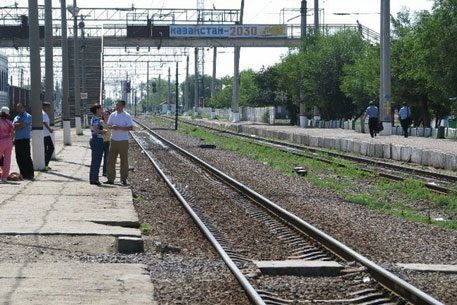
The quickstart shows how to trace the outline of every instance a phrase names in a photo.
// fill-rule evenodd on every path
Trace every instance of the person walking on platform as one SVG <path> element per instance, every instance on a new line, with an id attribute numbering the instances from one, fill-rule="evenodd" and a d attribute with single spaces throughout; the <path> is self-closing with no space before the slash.
<path id="1" fill-rule="evenodd" d="M 33 180 L 34 176 L 34 172 L 33 163 L 31 158 L 30 139 L 31 128 L 32 120 L 32 116 L 25 111 L 25 107 L 22 103 L 18 103 L 16 107 L 18 114 L 14 119 L 13 122 L 15 130 L 15 148 L 16 160 L 20 170 L 20 172 L 24 179 Z"/>
<path id="2" fill-rule="evenodd" d="M 11 161 L 11 156 L 13 144 L 12 142 L 14 135 L 14 127 L 13 123 L 9 119 L 9 107 L 2 107 L 0 111 L 0 156 L 3 156 L 3 159 L 1 181 L 6 184 L 7 178 L 9 174 Z"/>
<path id="3" fill-rule="evenodd" d="M 366 110 L 366 114 L 369 118 L 369 131 L 372 138 L 373 138 L 377 135 L 378 129 L 378 120 L 379 112 L 378 108 L 374 105 L 373 101 L 370 101 L 369 104 L 368 108 Z"/>
<path id="4" fill-rule="evenodd" d="M 102 112 L 101 105 L 97 103 L 90 108 L 90 111 L 94 114 L 91 120 L 91 125 L 92 135 L 90 140 L 91 154 L 90 179 L 90 184 L 97 185 L 101 185 L 99 179 L 99 175 L 100 167 L 102 159 L 103 151 L 103 136 L 107 131 L 104 129 L 100 119 Z"/>
<path id="5" fill-rule="evenodd" d="M 403 129 L 403 134 L 406 139 L 408 136 L 408 129 L 411 123 L 411 111 L 409 107 L 407 106 L 405 102 L 404 101 L 403 106 L 399 111 L 399 118 L 401 125 Z"/>
<path id="6" fill-rule="evenodd" d="M 103 142 L 104 140 L 103 147 L 103 176 L 105 176 L 106 178 L 108 158 L 109 154 L 110 144 L 111 131 L 107 123 L 110 116 L 110 111 L 106 109 L 103 113 L 103 117 L 102 124 L 104 128 L 107 132 L 103 135 Z"/>
<path id="7" fill-rule="evenodd" d="M 48 166 L 54 151 L 54 146 L 53 141 L 51 135 L 53 133 L 53 129 L 51 129 L 50 124 L 50 120 L 48 115 L 47 112 L 49 112 L 51 105 L 49 102 L 44 102 L 42 106 L 43 128 L 44 143 L 45 155 L 45 162 L 46 170 L 50 170 L 49 166 Z"/>
<path id="8" fill-rule="evenodd" d="M 111 139 L 107 170 L 107 184 L 113 184 L 116 176 L 115 166 L 117 161 L 118 153 L 120 157 L 121 168 L 120 171 L 121 181 L 123 185 L 128 185 L 128 154 L 129 142 L 128 144 L 129 137 L 128 132 L 133 129 L 133 121 L 130 115 L 124 111 L 125 104 L 125 100 L 118 100 L 116 104 L 116 111 L 111 114 L 108 120 L 108 125 L 111 129 Z"/>

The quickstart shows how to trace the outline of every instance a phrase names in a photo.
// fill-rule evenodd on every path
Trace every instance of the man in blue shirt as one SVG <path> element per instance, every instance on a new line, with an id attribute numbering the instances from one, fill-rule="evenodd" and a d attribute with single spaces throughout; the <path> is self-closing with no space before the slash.
<path id="1" fill-rule="evenodd" d="M 409 107 L 408 108 L 406 104 L 404 101 L 403 106 L 399 111 L 399 117 L 401 125 L 403 129 L 403 133 L 405 138 L 409 137 L 408 136 L 408 129 L 411 123 L 411 111 Z"/>
<path id="2" fill-rule="evenodd" d="M 377 135 L 378 127 L 378 120 L 379 112 L 378 108 L 374 105 L 373 101 L 371 101 L 369 102 L 369 106 L 366 110 L 366 114 L 369 118 L 369 129 L 371 137 L 373 138 Z"/>
<path id="3" fill-rule="evenodd" d="M 26 179 L 33 180 L 34 176 L 34 172 L 33 163 L 31 158 L 30 141 L 30 137 L 32 121 L 32 116 L 25 111 L 25 107 L 22 103 L 18 103 L 16 107 L 18 114 L 14 119 L 13 123 L 15 128 L 15 148 L 16 160 L 20 170 L 21 175 Z"/>

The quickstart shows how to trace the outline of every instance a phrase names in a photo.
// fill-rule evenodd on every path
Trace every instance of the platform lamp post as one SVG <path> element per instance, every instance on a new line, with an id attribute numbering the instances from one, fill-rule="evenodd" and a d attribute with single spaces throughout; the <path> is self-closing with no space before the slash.
<path id="1" fill-rule="evenodd" d="M 307 15 L 307 2 L 306 0 L 302 0 L 301 3 L 301 7 L 300 11 L 301 15 L 301 37 L 303 45 L 305 43 L 304 41 L 306 37 Z M 300 127 L 305 128 L 307 127 L 306 108 L 305 98 L 305 94 L 303 90 L 300 90 Z"/>
<path id="2" fill-rule="evenodd" d="M 391 102 L 391 66 L 390 33 L 390 0 L 381 0 L 381 57 L 380 55 L 381 60 L 380 95 L 380 120 L 382 121 L 383 127 L 382 135 L 392 135 Z"/>
<path id="3" fill-rule="evenodd" d="M 71 145 L 71 127 L 70 120 L 69 95 L 69 63 L 68 48 L 67 29 L 66 6 L 66 0 L 61 0 L 61 24 L 62 32 L 61 37 L 62 57 L 62 103 L 63 125 L 63 129 L 64 145 Z"/>
<path id="4" fill-rule="evenodd" d="M 240 57 L 240 53 L 241 49 L 238 45 L 234 49 L 234 69 L 233 92 L 231 108 L 231 114 L 230 121 L 236 123 L 240 121 L 239 103 L 240 95 L 240 87 L 239 89 L 240 82 L 239 67 Z M 239 23 L 240 25 L 243 24 L 244 4 L 244 0 L 241 0 L 240 20 Z"/>
<path id="5" fill-rule="evenodd" d="M 78 15 L 79 9 L 76 4 L 76 0 L 73 0 L 73 6 L 69 6 L 68 9 L 73 16 L 74 24 L 73 23 L 74 51 L 74 90 L 75 100 L 74 98 L 75 104 L 75 126 L 77 135 L 82 135 L 80 105 L 80 82 L 79 59 L 79 53 L 78 30 Z"/>
<path id="6" fill-rule="evenodd" d="M 41 75 L 40 52 L 39 24 L 38 21 L 38 7 L 37 0 L 28 0 L 29 28 L 29 37 L 30 59 L 31 98 L 32 130 L 32 139 L 33 165 L 35 170 L 43 170 L 45 167 L 44 145 L 43 134 L 42 107 L 42 103 L 40 99 L 41 87 Z"/>
<path id="7" fill-rule="evenodd" d="M 51 105 L 49 113 L 48 113 L 50 121 L 50 127 L 54 129 L 55 122 L 54 107 L 55 109 L 54 96 L 54 87 L 53 64 L 53 46 L 52 23 L 52 0 L 45 0 L 45 83 L 46 81 L 45 90 L 45 100 Z M 51 138 L 54 144 L 55 142 L 55 134 L 51 132 Z M 55 159 L 55 149 L 52 156 L 53 161 Z"/>

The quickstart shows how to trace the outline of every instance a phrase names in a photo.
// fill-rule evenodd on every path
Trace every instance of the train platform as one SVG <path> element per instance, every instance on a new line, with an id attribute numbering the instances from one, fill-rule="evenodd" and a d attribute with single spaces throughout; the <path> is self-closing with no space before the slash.
<path id="1" fill-rule="evenodd" d="M 444 169 L 455 172 L 457 169 L 457 139 L 438 139 L 430 137 L 405 137 L 396 135 L 384 136 L 379 135 L 373 139 L 368 133 L 359 133 L 353 130 L 337 128 L 301 128 L 297 126 L 279 125 L 271 125 L 257 122 L 243 121 L 235 124 L 225 120 L 219 120 L 199 119 L 195 122 L 213 127 L 217 127 L 229 129 L 234 131 L 246 133 L 255 136 L 272 138 L 315 147 L 326 148 L 372 157 L 388 159 L 405 162 L 409 162 L 440 169 Z"/>
<path id="2" fill-rule="evenodd" d="M 137 264 L 113 264 L 87 263 L 77 258 L 67 259 L 32 257 L 19 251 L 10 250 L 9 256 L 5 258 L 1 253 L 25 243 L 29 246 L 43 251 L 69 249 L 68 254 L 76 251 L 89 252 L 93 255 L 113 254 L 120 250 L 120 240 L 141 239 L 141 233 L 138 227 L 138 217 L 134 208 L 131 189 L 120 184 L 98 186 L 90 185 L 88 180 L 91 157 L 88 132 L 84 135 L 78 137 L 72 129 L 72 146 L 62 146 L 63 130 L 56 130 L 56 160 L 50 163 L 51 170 L 46 172 L 36 172 L 34 181 L 9 182 L 0 186 L 0 302 L 6 304 L 125 304 L 134 299 L 136 304 L 156 304 L 153 299 L 153 286 L 145 265 Z M 18 171 L 14 155 L 12 161 L 12 171 Z M 50 245 L 44 242 L 45 238 L 59 240 Z M 75 242 L 75 237 L 80 238 Z"/>

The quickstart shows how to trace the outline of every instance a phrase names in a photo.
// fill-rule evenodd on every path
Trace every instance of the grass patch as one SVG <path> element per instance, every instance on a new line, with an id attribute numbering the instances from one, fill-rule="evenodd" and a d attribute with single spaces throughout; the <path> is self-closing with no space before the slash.
<path id="1" fill-rule="evenodd" d="M 150 225 L 145 224 L 141 224 L 139 229 L 140 229 L 142 235 L 149 236 L 151 232 L 151 228 Z"/>
<path id="2" fill-rule="evenodd" d="M 365 206 L 370 209 L 412 221 L 453 229 L 457 229 L 457 193 L 446 195 L 437 194 L 423 187 L 423 181 L 413 179 L 397 182 L 377 177 L 372 173 L 360 169 L 358 165 L 347 160 L 331 159 L 324 153 L 317 154 L 322 158 L 333 160 L 331 164 L 326 163 L 281 151 L 277 149 L 250 143 L 250 140 L 242 140 L 223 136 L 195 127 L 181 124 L 178 132 L 203 140 L 209 144 L 213 144 L 224 149 L 234 151 L 244 157 L 249 158 L 270 166 L 286 175 L 295 175 L 294 167 L 300 166 L 308 170 L 308 175 L 304 179 L 316 186 L 333 191 L 349 202 Z M 430 209 L 440 210 L 450 217 L 450 221 L 435 221 L 430 216 Z M 414 208 L 418 200 L 426 202 L 429 206 L 429 210 Z M 163 121 L 162 119 L 154 118 L 151 122 Z M 342 163 L 347 167 L 338 167 Z"/>

